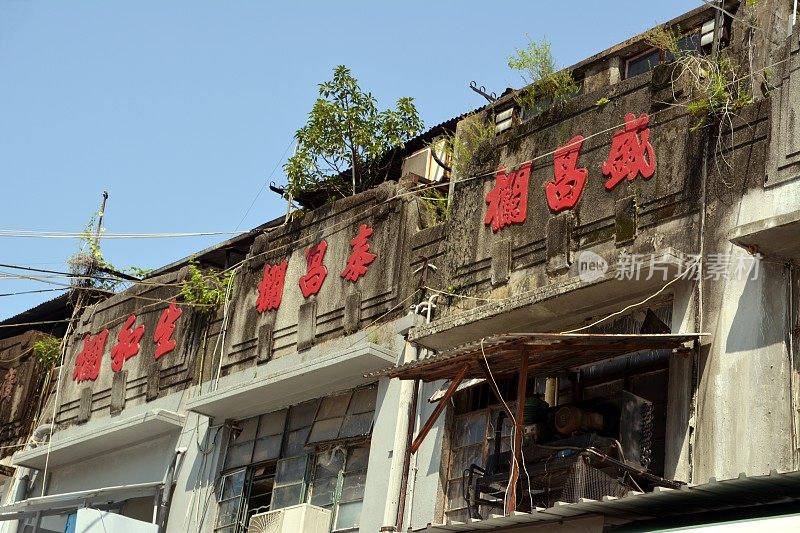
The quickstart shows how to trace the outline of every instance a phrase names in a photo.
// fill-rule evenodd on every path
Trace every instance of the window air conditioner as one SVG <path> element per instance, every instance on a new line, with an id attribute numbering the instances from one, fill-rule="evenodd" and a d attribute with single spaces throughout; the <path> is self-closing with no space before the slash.
<path id="1" fill-rule="evenodd" d="M 329 533 L 331 511 L 308 504 L 301 504 L 269 512 L 256 514 L 251 517 L 248 523 L 247 533 Z"/>
<path id="2" fill-rule="evenodd" d="M 442 161 L 446 161 L 447 157 L 444 142 L 438 141 L 433 148 L 429 146 L 416 152 L 405 158 L 402 167 L 402 176 L 413 174 L 433 183 L 441 182 L 445 177 L 445 170 L 434 160 L 432 152 L 435 148 L 437 157 Z"/>

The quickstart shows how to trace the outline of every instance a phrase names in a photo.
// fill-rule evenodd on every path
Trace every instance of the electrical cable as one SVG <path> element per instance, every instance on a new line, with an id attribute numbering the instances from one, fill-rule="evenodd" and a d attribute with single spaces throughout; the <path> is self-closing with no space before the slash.
<path id="1" fill-rule="evenodd" d="M 36 290 L 31 290 L 21 291 L 10 293 L 0 293 L 0 297 L 4 297 L 20 295 L 39 293 L 59 291 L 66 291 L 71 289 L 65 287 L 65 288 L 44 289 Z"/>
<path id="2" fill-rule="evenodd" d="M 139 239 L 162 238 L 197 237 L 214 236 L 223 236 L 240 235 L 247 232 L 239 231 L 209 231 L 211 232 L 159 233 L 104 233 L 99 236 L 99 239 Z M 85 235 L 81 232 L 67 232 L 36 230 L 4 230 L 0 229 L 0 237 L 31 238 L 50 238 L 57 239 L 62 238 L 69 239 L 80 238 Z"/>
<path id="3" fill-rule="evenodd" d="M 235 229 L 238 230 L 255 204 L 258 199 L 263 192 L 267 185 L 267 184 L 274 174 L 278 168 L 288 152 L 292 145 L 295 139 L 292 137 L 286 147 L 282 155 L 277 163 L 270 173 L 268 177 L 264 181 L 260 189 L 245 212 Z"/>
<path id="4" fill-rule="evenodd" d="M 511 437 L 511 444 L 512 464 L 516 465 L 519 472 L 519 466 L 514 448 L 515 438 L 515 434 L 517 430 L 517 426 L 516 419 L 513 414 L 506 401 L 502 398 L 500 398 L 509 414 L 513 425 L 513 429 Z M 480 345 L 482 354 L 486 368 L 496 390 L 500 390 L 492 372 L 484 348 L 485 338 L 481 338 Z M 535 509 L 532 496 L 530 489 L 531 482 L 525 463 L 524 453 L 521 446 L 520 452 L 524 469 L 527 477 L 528 485 L 528 493 L 530 500 L 531 510 Z M 507 511 L 508 491 L 511 485 L 510 480 L 506 487 L 504 499 L 504 514 L 507 515 Z M 502 427 L 501 429 L 501 439 L 502 437 Z"/>

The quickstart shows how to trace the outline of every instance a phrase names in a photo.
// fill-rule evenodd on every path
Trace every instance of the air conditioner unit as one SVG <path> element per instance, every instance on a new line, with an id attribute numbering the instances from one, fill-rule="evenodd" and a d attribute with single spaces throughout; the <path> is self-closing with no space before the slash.
<path id="1" fill-rule="evenodd" d="M 247 533 L 329 533 L 331 518 L 331 511 L 326 509 L 308 504 L 301 504 L 273 511 L 253 515 L 248 522 Z"/>
<path id="2" fill-rule="evenodd" d="M 413 174 L 433 183 L 441 182 L 445 177 L 446 170 L 434 160 L 432 152 L 435 148 L 437 157 L 443 162 L 447 159 L 444 142 L 440 141 L 430 148 L 430 146 L 413 153 L 404 159 L 402 167 L 402 176 Z"/>

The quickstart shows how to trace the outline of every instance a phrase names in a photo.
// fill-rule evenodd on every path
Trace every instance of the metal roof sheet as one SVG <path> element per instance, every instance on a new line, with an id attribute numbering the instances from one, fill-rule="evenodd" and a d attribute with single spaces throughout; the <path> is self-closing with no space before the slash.
<path id="1" fill-rule="evenodd" d="M 607 334 L 513 333 L 493 336 L 458 346 L 444 352 L 372 374 L 375 377 L 383 376 L 428 381 L 453 378 L 466 364 L 468 368 L 465 378 L 481 378 L 486 377 L 482 368 L 484 361 L 489 364 L 493 375 L 513 374 L 517 372 L 521 355 L 527 354 L 529 358 L 529 374 L 534 375 L 551 376 L 578 367 L 642 350 L 671 349 L 682 347 L 685 343 L 697 340 L 703 334 Z"/>
<path id="2" fill-rule="evenodd" d="M 633 492 L 624 498 L 606 497 L 601 500 L 584 499 L 575 503 L 558 502 L 551 508 L 538 508 L 530 513 L 517 512 L 508 517 L 496 516 L 483 520 L 473 520 L 468 524 L 431 525 L 408 530 L 435 533 L 446 533 L 460 531 L 487 531 L 514 525 L 562 521 L 566 517 L 576 517 L 598 515 L 605 517 L 607 523 L 617 525 L 659 518 L 664 518 L 774 504 L 792 503 L 800 501 L 800 471 L 781 473 L 773 470 L 769 475 L 748 476 L 742 473 L 736 478 L 719 481 L 712 478 L 708 483 L 675 489 L 657 487 L 654 491 L 649 493 Z"/>

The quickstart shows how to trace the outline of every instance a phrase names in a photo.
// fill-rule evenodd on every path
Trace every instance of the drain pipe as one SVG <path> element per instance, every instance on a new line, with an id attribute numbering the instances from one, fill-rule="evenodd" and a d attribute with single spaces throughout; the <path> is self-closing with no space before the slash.
<path id="1" fill-rule="evenodd" d="M 383 522 L 384 526 L 380 528 L 381 533 L 401 530 L 406 507 L 411 456 L 410 448 L 416 428 L 419 380 L 401 380 L 399 384 L 398 414 L 389 475 L 389 487 Z M 406 337 L 411 329 L 424 321 L 420 315 L 425 315 L 424 322 L 430 322 L 437 297 L 434 295 L 426 301 L 411 306 L 410 311 L 398 326 L 397 333 Z M 419 356 L 419 348 L 406 340 L 401 364 L 416 360 Z"/>
<path id="2" fill-rule="evenodd" d="M 406 510 L 406 503 L 409 499 L 408 511 L 411 511 L 416 480 L 416 468 L 417 456 L 414 457 L 415 469 L 414 481 L 409 485 L 409 477 L 411 465 L 411 455 L 410 450 L 419 422 L 419 414 L 418 410 L 420 390 L 420 380 L 416 379 L 413 382 L 413 391 L 412 404 L 409 414 L 402 475 L 402 483 L 396 521 L 396 527 L 398 531 L 402 531 Z M 437 308 L 438 293 L 430 296 L 428 300 L 419 304 L 416 309 L 416 313 L 425 312 L 425 323 L 429 324 L 432 319 L 433 310 Z M 421 352 L 417 349 L 417 359 Z"/>
<path id="3" fill-rule="evenodd" d="M 157 506 L 154 512 L 154 522 L 157 524 L 159 533 L 165 533 L 172 501 L 177 472 L 179 464 L 187 451 L 186 447 L 175 448 L 175 452 L 163 480 L 162 490 L 157 500 Z"/>

